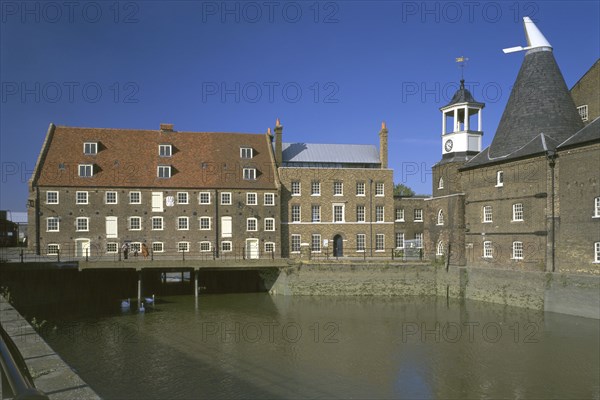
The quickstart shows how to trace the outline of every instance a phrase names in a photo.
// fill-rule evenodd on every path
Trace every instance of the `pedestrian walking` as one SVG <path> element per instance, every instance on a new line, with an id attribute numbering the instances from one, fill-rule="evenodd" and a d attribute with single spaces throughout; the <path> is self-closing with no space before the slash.
<path id="1" fill-rule="evenodd" d="M 142 245 L 141 249 L 142 255 L 144 259 L 148 259 L 147 258 L 149 254 L 149 251 L 147 246 L 146 243 L 142 243 Z"/>
<path id="2" fill-rule="evenodd" d="M 122 247 L 123 257 L 124 260 L 126 260 L 128 259 L 129 247 L 128 243 L 125 242 Z"/>

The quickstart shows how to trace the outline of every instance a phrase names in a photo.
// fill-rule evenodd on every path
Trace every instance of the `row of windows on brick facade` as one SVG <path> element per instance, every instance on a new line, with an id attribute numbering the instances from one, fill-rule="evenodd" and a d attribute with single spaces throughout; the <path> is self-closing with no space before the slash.
<path id="1" fill-rule="evenodd" d="M 78 173 L 79 177 L 90 178 L 94 176 L 94 164 L 78 164 Z M 173 169 L 172 165 L 159 165 L 157 167 L 156 178 L 166 179 L 171 178 Z M 248 167 L 249 168 L 242 168 L 242 176 L 243 180 L 256 180 L 257 174 L 257 169 Z"/>
<path id="2" fill-rule="evenodd" d="M 185 205 L 189 204 L 190 197 L 188 192 L 177 192 L 176 196 L 173 196 L 173 203 L 181 204 Z M 118 191 L 106 191 L 104 194 L 104 204 L 118 204 Z M 142 193 L 139 191 L 130 191 L 127 196 L 129 204 L 142 204 Z M 88 191 L 76 191 L 75 204 L 89 204 L 89 195 Z M 212 203 L 212 192 L 200 192 L 198 195 L 198 204 L 207 205 Z M 59 204 L 59 191 L 46 191 L 46 204 Z M 231 192 L 220 192 L 220 205 L 232 205 L 233 197 Z M 246 205 L 258 205 L 259 193 L 251 192 L 246 192 Z M 266 206 L 275 206 L 275 193 L 264 193 L 263 198 L 263 204 Z"/>
<path id="3" fill-rule="evenodd" d="M 173 154 L 173 144 L 158 144 L 158 153 L 159 157 L 171 157 Z M 84 155 L 96 155 L 99 147 L 98 142 L 84 142 L 83 147 L 83 151 Z M 249 159 L 253 158 L 254 152 L 253 147 L 240 147 L 240 158 L 245 159 Z"/>
<path id="4" fill-rule="evenodd" d="M 179 252 L 190 252 L 191 250 L 190 242 L 185 241 L 175 242 L 175 246 L 172 250 Z M 150 246 L 150 250 L 155 253 L 164 253 L 168 252 L 164 242 L 152 242 Z M 198 243 L 198 249 L 200 253 L 208 252 L 212 252 L 214 244 L 210 241 L 202 241 Z M 119 252 L 120 246 L 118 242 L 107 242 L 105 251 L 109 254 L 115 254 Z M 223 253 L 232 252 L 234 251 L 233 242 L 231 241 L 220 241 L 220 251 Z M 48 256 L 49 255 L 55 255 L 59 253 L 60 249 L 60 244 L 52 243 L 46 246 Z M 264 242 L 264 253 L 275 253 L 275 242 Z M 141 242 L 130 242 L 128 244 L 131 252 L 141 252 Z"/>
<path id="5" fill-rule="evenodd" d="M 77 217 L 75 220 L 75 230 L 81 232 L 86 232 L 90 230 L 90 217 Z M 47 225 L 46 232 L 60 232 L 60 217 L 49 217 L 46 219 Z M 142 217 L 136 216 L 131 216 L 127 218 L 128 224 L 128 230 L 138 231 L 142 229 Z M 189 216 L 176 217 L 175 226 L 177 230 L 190 230 Z M 164 217 L 152 217 L 151 222 L 151 230 L 158 231 L 165 229 Z M 212 217 L 199 217 L 199 230 L 212 230 Z M 254 232 L 258 230 L 258 218 L 246 218 L 246 230 Z M 264 231 L 275 231 L 275 218 L 264 218 L 264 222 L 263 227 Z"/>
<path id="6" fill-rule="evenodd" d="M 310 196 L 321 196 L 321 182 L 317 180 L 312 180 L 310 188 Z M 344 196 L 344 184 L 340 181 L 333 181 L 333 196 Z M 302 192 L 301 189 L 301 181 L 291 181 L 291 196 L 300 196 Z M 366 196 L 366 182 L 356 182 L 356 196 Z M 375 196 L 382 197 L 385 195 L 384 182 L 375 182 Z"/>
<path id="7" fill-rule="evenodd" d="M 313 252 L 321 252 L 322 250 L 321 234 L 311 234 L 310 251 Z M 293 253 L 297 253 L 301 251 L 301 244 L 302 242 L 300 234 L 292 234 L 290 242 L 290 251 Z M 367 250 L 366 244 L 367 234 L 356 234 L 356 245 L 355 252 L 363 252 Z M 385 234 L 375 234 L 375 251 L 385 251 Z M 395 233 L 395 249 L 405 249 L 405 233 Z M 415 233 L 415 248 L 423 248 L 423 233 Z"/>
<path id="8" fill-rule="evenodd" d="M 523 242 L 519 241 L 513 241 L 511 249 L 511 259 L 520 260 L 525 260 Z M 488 259 L 494 259 L 494 246 L 492 241 L 483 241 L 483 252 L 482 257 Z M 594 253 L 593 257 L 594 263 L 600 263 L 600 242 L 594 242 Z"/>
<path id="9" fill-rule="evenodd" d="M 332 204 L 332 222 L 346 222 L 345 207 L 344 203 L 336 204 Z M 290 221 L 293 223 L 297 223 L 302 222 L 302 205 L 292 204 L 290 208 Z M 321 205 L 311 205 L 311 213 L 310 222 L 317 223 L 322 222 L 321 213 Z M 363 204 L 356 206 L 356 222 L 366 222 L 366 208 Z M 375 206 L 375 222 L 385 222 L 385 210 L 384 206 L 377 205 L 379 206 Z"/>

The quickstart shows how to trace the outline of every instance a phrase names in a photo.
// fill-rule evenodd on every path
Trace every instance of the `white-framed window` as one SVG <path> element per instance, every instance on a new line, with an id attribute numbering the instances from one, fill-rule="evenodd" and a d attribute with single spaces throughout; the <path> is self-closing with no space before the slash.
<path id="1" fill-rule="evenodd" d="M 137 253 L 141 252 L 141 242 L 133 242 L 129 244 L 131 254 L 132 253 Z"/>
<path id="2" fill-rule="evenodd" d="M 189 217 L 185 216 L 181 216 L 177 218 L 177 230 L 189 230 Z"/>
<path id="3" fill-rule="evenodd" d="M 343 182 L 339 181 L 335 181 L 333 184 L 333 188 L 334 196 L 342 196 L 343 194 Z"/>
<path id="4" fill-rule="evenodd" d="M 594 202 L 594 213 L 593 217 L 598 218 L 600 217 L 600 197 L 595 197 Z"/>
<path id="5" fill-rule="evenodd" d="M 93 175 L 93 164 L 79 164 L 78 168 L 79 176 L 82 177 L 92 177 Z"/>
<path id="6" fill-rule="evenodd" d="M 141 204 L 141 192 L 137 191 L 131 191 L 133 192 L 129 192 L 129 203 L 132 204 Z"/>
<path id="7" fill-rule="evenodd" d="M 291 208 L 291 222 L 300 222 L 301 220 L 301 206 L 299 205 L 292 205 Z"/>
<path id="8" fill-rule="evenodd" d="M 356 221 L 359 222 L 364 222 L 366 221 L 365 216 L 365 206 L 363 205 L 357 205 L 356 208 Z"/>
<path id="9" fill-rule="evenodd" d="M 105 203 L 108 204 L 117 204 L 118 200 L 118 195 L 116 191 L 109 191 L 105 192 Z"/>
<path id="10" fill-rule="evenodd" d="M 395 221 L 400 222 L 404 222 L 404 209 L 395 209 Z"/>
<path id="11" fill-rule="evenodd" d="M 274 206 L 275 204 L 275 197 L 274 193 L 264 193 L 264 205 L 267 206 Z"/>
<path id="12" fill-rule="evenodd" d="M 378 251 L 385 251 L 385 235 L 383 234 L 376 234 L 375 241 L 375 250 Z"/>
<path id="13" fill-rule="evenodd" d="M 157 177 L 160 178 L 170 178 L 171 176 L 171 166 L 167 166 L 159 165 L 157 168 Z"/>
<path id="14" fill-rule="evenodd" d="M 375 195 L 381 197 L 385 196 L 384 195 L 384 183 L 382 182 L 377 182 L 376 184 L 376 188 Z"/>
<path id="15" fill-rule="evenodd" d="M 209 192 L 200 192 L 199 195 L 199 204 L 205 204 L 203 205 L 211 204 L 211 193 Z"/>
<path id="16" fill-rule="evenodd" d="M 292 181 L 291 184 L 291 195 L 294 196 L 300 196 L 301 194 L 301 185 L 300 181 Z"/>
<path id="17" fill-rule="evenodd" d="M 493 245 L 491 241 L 484 241 L 483 244 L 483 258 L 493 258 Z"/>
<path id="18" fill-rule="evenodd" d="M 356 196 L 365 196 L 365 182 L 357 182 L 356 185 Z"/>
<path id="19" fill-rule="evenodd" d="M 240 150 L 240 158 L 245 159 L 249 159 L 253 158 L 253 149 L 249 147 L 241 147 Z"/>
<path id="20" fill-rule="evenodd" d="M 357 246 L 356 251 L 359 252 L 364 252 L 366 247 L 366 235 L 364 234 L 357 234 L 356 237 L 356 244 Z"/>
<path id="21" fill-rule="evenodd" d="M 232 250 L 232 242 L 230 241 L 225 241 L 221 242 L 221 251 L 224 252 L 231 252 Z"/>
<path id="22" fill-rule="evenodd" d="M 59 222 L 59 217 L 49 217 L 46 219 L 47 223 L 47 227 L 46 231 L 49 232 L 59 232 L 59 226 L 60 220 Z"/>
<path id="23" fill-rule="evenodd" d="M 47 247 L 47 255 L 55 255 L 59 254 L 60 249 L 60 245 L 58 244 L 48 244 Z"/>
<path id="24" fill-rule="evenodd" d="M 405 244 L 404 237 L 404 233 L 402 232 L 397 232 L 395 236 L 396 238 L 396 248 L 399 249 L 404 249 Z"/>
<path id="25" fill-rule="evenodd" d="M 164 230 L 163 217 L 152 217 L 152 230 Z"/>
<path id="26" fill-rule="evenodd" d="M 141 230 L 141 217 L 135 216 L 131 216 L 133 217 L 129 217 L 128 221 L 129 223 L 129 230 Z"/>
<path id="27" fill-rule="evenodd" d="M 244 168 L 243 171 L 243 179 L 246 180 L 256 180 L 256 169 L 254 168 Z"/>
<path id="28" fill-rule="evenodd" d="M 444 187 L 444 182 L 443 177 L 440 177 L 438 183 L 438 189 L 443 189 Z"/>
<path id="29" fill-rule="evenodd" d="M 486 223 L 491 223 L 493 218 L 493 207 L 490 205 L 485 205 L 487 206 L 483 206 L 483 222 Z"/>
<path id="30" fill-rule="evenodd" d="M 182 241 L 184 242 L 177 242 L 177 251 L 180 252 L 189 252 L 189 242 Z"/>
<path id="31" fill-rule="evenodd" d="M 247 218 L 247 231 L 257 231 L 257 219 L 255 218 Z"/>
<path id="32" fill-rule="evenodd" d="M 159 156 L 162 157 L 171 157 L 172 155 L 172 145 L 168 144 L 163 144 L 159 145 Z"/>
<path id="33" fill-rule="evenodd" d="M 321 235 L 319 234 L 312 234 L 311 239 L 311 252 L 316 253 L 320 253 L 321 251 Z"/>
<path id="34" fill-rule="evenodd" d="M 221 205 L 231 205 L 232 203 L 232 194 L 229 192 L 223 192 L 220 194 L 221 198 Z"/>
<path id="35" fill-rule="evenodd" d="M 504 174 L 503 171 L 497 171 L 496 174 L 496 187 L 502 187 L 504 182 L 503 178 Z"/>
<path id="36" fill-rule="evenodd" d="M 595 242 L 594 245 L 594 263 L 600 263 L 600 242 Z"/>
<path id="37" fill-rule="evenodd" d="M 414 209 L 414 222 L 423 222 L 423 210 L 421 209 Z"/>
<path id="38" fill-rule="evenodd" d="M 98 143 L 96 142 L 85 142 L 83 146 L 83 151 L 85 155 L 96 155 L 97 153 Z"/>
<path id="39" fill-rule="evenodd" d="M 321 222 L 321 209 L 320 205 L 312 205 L 311 208 L 311 222 L 316 223 Z"/>
<path id="40" fill-rule="evenodd" d="M 87 217 L 78 217 L 77 216 L 75 225 L 76 227 L 76 231 L 80 231 L 78 232 L 85 231 L 85 232 L 89 231 L 89 218 Z"/>
<path id="41" fill-rule="evenodd" d="M 297 234 L 292 234 L 291 237 L 290 243 L 291 243 L 290 247 L 290 251 L 293 253 L 299 253 L 301 248 L 301 235 Z"/>
<path id="42" fill-rule="evenodd" d="M 513 204 L 512 208 L 513 210 L 512 217 L 512 221 L 524 221 L 523 204 L 521 203 L 515 203 L 517 204 Z"/>
<path id="43" fill-rule="evenodd" d="M 384 206 L 377 205 L 375 209 L 376 213 L 376 222 L 384 222 Z"/>
<path id="44" fill-rule="evenodd" d="M 46 204 L 59 204 L 59 192 L 57 191 L 47 191 L 46 194 Z"/>
<path id="45" fill-rule="evenodd" d="M 212 250 L 212 246 L 210 241 L 201 241 L 200 244 L 200 252 L 209 252 Z"/>
<path id="46" fill-rule="evenodd" d="M 416 246 L 418 248 L 423 248 L 423 233 L 417 233 L 415 234 Z"/>
<path id="47" fill-rule="evenodd" d="M 311 196 L 320 196 L 321 194 L 321 186 L 320 181 L 317 180 L 313 180 L 311 183 Z"/>
<path id="48" fill-rule="evenodd" d="M 204 216 L 199 218 L 199 229 L 202 230 L 211 230 L 211 217 L 208 217 Z"/>
<path id="49" fill-rule="evenodd" d="M 118 253 L 118 243 L 114 242 L 108 242 L 106 245 L 106 252 L 109 253 Z"/>
<path id="50" fill-rule="evenodd" d="M 523 253 L 523 242 L 519 241 L 514 241 L 512 244 L 512 259 L 522 260 L 524 258 Z"/>
<path id="51" fill-rule="evenodd" d="M 264 221 L 264 230 L 267 231 L 275 231 L 275 219 L 273 218 L 265 218 Z"/>
<path id="52" fill-rule="evenodd" d="M 584 105 L 577 107 L 577 109 L 581 118 L 582 118 L 582 121 L 588 121 L 588 105 Z"/>
<path id="53" fill-rule="evenodd" d="M 189 199 L 188 192 L 177 192 L 177 203 L 180 204 L 189 204 Z"/>
<path id="54" fill-rule="evenodd" d="M 76 194 L 76 204 L 88 204 L 88 192 L 86 191 L 77 191 Z"/>
<path id="55" fill-rule="evenodd" d="M 275 243 L 273 242 L 265 242 L 264 247 L 265 254 L 266 253 L 274 253 L 275 251 Z"/>
<path id="56" fill-rule="evenodd" d="M 444 245 L 443 241 L 439 241 L 436 248 L 436 255 L 440 256 L 443 255 L 444 255 Z"/>
<path id="57" fill-rule="evenodd" d="M 249 205 L 256 205 L 258 204 L 257 199 L 257 193 L 246 193 L 246 204 Z"/>
<path id="58" fill-rule="evenodd" d="M 442 209 L 441 208 L 438 212 L 437 217 L 437 225 L 444 225 L 444 214 Z"/>
<path id="59" fill-rule="evenodd" d="M 164 252 L 164 243 L 162 242 L 153 242 L 152 245 L 152 251 L 155 253 L 160 253 Z"/>
<path id="60" fill-rule="evenodd" d="M 345 211 L 344 213 L 345 205 L 343 204 L 333 204 L 333 222 L 345 222 Z"/>

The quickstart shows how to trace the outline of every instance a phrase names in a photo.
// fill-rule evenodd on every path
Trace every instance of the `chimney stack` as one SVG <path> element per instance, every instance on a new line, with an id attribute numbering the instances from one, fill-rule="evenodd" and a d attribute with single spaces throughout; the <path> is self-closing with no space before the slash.
<path id="1" fill-rule="evenodd" d="M 275 159 L 277 166 L 281 166 L 282 162 L 282 135 L 283 127 L 280 123 L 280 121 L 278 117 L 276 121 L 275 132 Z"/>
<path id="2" fill-rule="evenodd" d="M 174 124 L 161 123 L 160 126 L 160 130 L 163 132 L 173 132 L 174 130 Z"/>
<path id="3" fill-rule="evenodd" d="M 380 143 L 380 148 L 379 148 L 381 168 L 386 170 L 388 167 L 388 132 L 385 121 L 381 123 L 381 129 L 379 133 Z"/>

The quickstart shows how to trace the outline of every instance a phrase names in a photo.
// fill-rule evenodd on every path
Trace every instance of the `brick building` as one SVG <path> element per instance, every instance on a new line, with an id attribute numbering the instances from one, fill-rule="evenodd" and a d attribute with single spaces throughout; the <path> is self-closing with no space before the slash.
<path id="1" fill-rule="evenodd" d="M 116 254 L 124 242 L 129 242 L 133 249 L 139 249 L 144 242 L 156 256 L 186 252 L 214 257 L 234 255 L 250 258 L 279 256 L 281 249 L 279 237 L 281 195 L 271 149 L 271 137 L 266 134 L 248 134 L 201 132 L 176 132 L 171 124 L 162 124 L 159 130 L 134 130 L 64 127 L 51 124 L 30 183 L 29 207 L 30 231 L 30 244 L 39 254 L 54 254 L 59 252 L 73 256 Z"/>
<path id="2" fill-rule="evenodd" d="M 384 122 L 379 133 L 380 145 L 379 152 L 374 146 L 363 145 L 294 143 L 283 143 L 283 128 L 278 121 L 275 131 L 275 152 L 281 183 L 282 207 L 282 243 L 284 257 L 355 256 L 390 256 L 394 243 L 393 171 L 387 167 L 387 151 L 388 131 Z"/>

